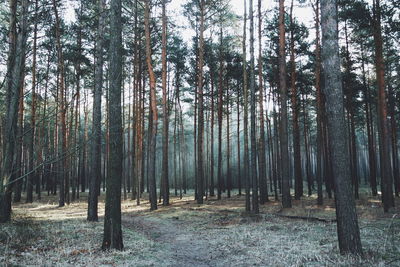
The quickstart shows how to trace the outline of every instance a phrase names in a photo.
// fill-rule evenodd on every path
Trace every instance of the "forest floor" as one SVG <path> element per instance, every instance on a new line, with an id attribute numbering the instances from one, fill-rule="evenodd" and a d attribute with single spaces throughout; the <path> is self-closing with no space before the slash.
<path id="1" fill-rule="evenodd" d="M 325 198 L 324 206 L 317 206 L 315 196 L 305 197 L 300 201 L 293 201 L 293 209 L 282 210 L 280 202 L 271 201 L 261 207 L 259 216 L 244 214 L 244 196 L 237 196 L 219 201 L 212 197 L 202 205 L 196 204 L 192 196 L 186 196 L 182 199 L 171 196 L 171 205 L 166 207 L 159 206 L 158 210 L 150 212 L 148 201 L 143 201 L 139 207 L 135 201 L 127 200 L 122 202 L 124 250 L 103 252 L 100 248 L 103 228 L 103 217 L 96 223 L 86 221 L 86 194 L 83 194 L 80 200 L 62 208 L 57 207 L 57 199 L 51 196 L 30 204 L 14 204 L 12 223 L 0 225 L 0 265 L 17 266 L 153 266 L 287 266 L 400 266 L 400 200 L 396 199 L 397 208 L 384 215 L 379 199 L 362 194 L 357 203 L 361 235 L 365 257 L 353 257 L 338 254 L 334 202 Z M 104 194 L 99 202 L 99 214 L 104 215 Z"/>

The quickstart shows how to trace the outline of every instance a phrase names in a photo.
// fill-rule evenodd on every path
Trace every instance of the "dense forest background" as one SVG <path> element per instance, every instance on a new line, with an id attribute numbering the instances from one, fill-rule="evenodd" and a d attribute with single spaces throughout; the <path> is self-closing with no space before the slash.
<path id="1" fill-rule="evenodd" d="M 269 3 L 265 1 L 191 0 L 182 2 L 129 0 L 125 1 L 87 0 L 76 1 L 12 0 L 0 2 L 0 141 L 1 147 L 0 222 L 10 221 L 12 203 L 31 202 L 57 194 L 59 208 L 87 196 L 89 221 L 98 221 L 98 197 L 107 190 L 103 247 L 122 249 L 121 200 L 150 201 L 150 210 L 156 210 L 159 205 L 169 206 L 171 197 L 183 198 L 191 194 L 199 205 L 208 200 L 243 196 L 245 210 L 251 214 L 259 214 L 261 204 L 279 200 L 283 208 L 292 208 L 292 201 L 314 196 L 315 203 L 321 206 L 335 197 L 340 252 L 362 253 L 355 203 L 363 195 L 380 197 L 384 213 L 393 210 L 400 191 L 400 172 L 398 146 L 400 107 L 400 3 L 395 0 L 294 0 Z"/>

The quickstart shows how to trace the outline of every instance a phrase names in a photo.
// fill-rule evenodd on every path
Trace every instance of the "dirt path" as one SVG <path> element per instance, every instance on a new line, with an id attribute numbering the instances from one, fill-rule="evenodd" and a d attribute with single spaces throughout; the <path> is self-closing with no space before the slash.
<path id="1" fill-rule="evenodd" d="M 181 220 L 177 217 L 160 219 L 161 218 L 145 215 L 125 215 L 122 220 L 124 227 L 128 227 L 145 235 L 160 245 L 165 251 L 160 253 L 165 253 L 166 261 L 172 265 L 177 266 L 216 266 L 213 262 L 213 250 L 206 241 L 202 237 L 201 231 L 193 231 L 194 225 L 186 221 Z"/>

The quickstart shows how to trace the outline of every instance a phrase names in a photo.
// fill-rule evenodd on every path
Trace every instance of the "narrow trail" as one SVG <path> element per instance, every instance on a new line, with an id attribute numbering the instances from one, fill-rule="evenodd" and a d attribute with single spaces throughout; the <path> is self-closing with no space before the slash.
<path id="1" fill-rule="evenodd" d="M 166 261 L 171 263 L 175 266 L 215 266 L 216 263 L 213 258 L 213 250 L 206 241 L 202 237 L 201 231 L 193 231 L 193 225 L 189 222 L 181 220 L 178 217 L 161 219 L 150 215 L 123 215 L 122 222 L 124 226 L 143 234 L 160 245 L 167 250 Z"/>

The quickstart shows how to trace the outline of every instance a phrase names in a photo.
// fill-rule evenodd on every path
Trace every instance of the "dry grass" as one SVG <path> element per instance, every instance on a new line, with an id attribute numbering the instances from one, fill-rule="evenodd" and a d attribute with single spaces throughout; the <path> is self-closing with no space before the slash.
<path id="1" fill-rule="evenodd" d="M 268 266 L 400 266 L 400 212 L 399 208 L 388 214 L 383 213 L 379 199 L 363 195 L 357 203 L 357 209 L 359 214 L 361 234 L 365 254 L 363 258 L 339 255 L 337 246 L 336 224 L 278 217 L 277 213 L 289 216 L 314 217 L 334 220 L 335 212 L 333 200 L 325 200 L 325 205 L 321 207 L 315 205 L 315 196 L 305 197 L 300 201 L 293 201 L 294 209 L 282 210 L 280 202 L 272 201 L 261 207 L 261 214 L 257 216 L 250 216 L 244 213 L 244 198 L 237 196 L 219 201 L 213 198 L 208 200 L 202 205 L 197 205 L 189 195 L 181 200 L 172 196 L 170 207 L 160 207 L 157 211 L 149 212 L 148 201 L 142 201 L 142 206 L 136 206 L 136 202 L 128 200 L 122 202 L 123 217 L 124 251 L 114 251 L 104 252 L 100 250 L 104 220 L 94 223 L 86 222 L 86 195 L 82 195 L 81 200 L 63 208 L 57 208 L 57 198 L 48 197 L 32 204 L 18 204 L 13 207 L 13 222 L 0 225 L 0 264 L 7 265 L 80 266 L 150 266 L 154 265 L 173 266 L 241 266 L 245 265 Z M 99 215 L 104 214 L 103 195 L 99 205 Z"/>

